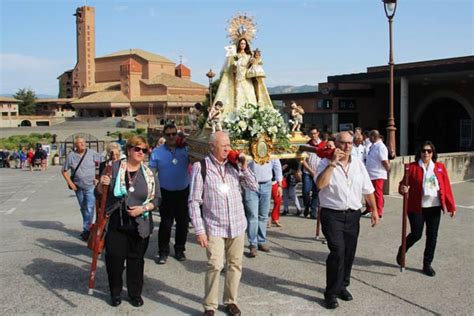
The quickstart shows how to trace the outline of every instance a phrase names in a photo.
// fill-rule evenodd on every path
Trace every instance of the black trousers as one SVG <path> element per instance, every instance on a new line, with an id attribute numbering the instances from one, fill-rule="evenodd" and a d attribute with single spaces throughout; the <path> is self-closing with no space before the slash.
<path id="1" fill-rule="evenodd" d="M 413 246 L 417 241 L 421 239 L 423 232 L 424 223 L 426 223 L 426 243 L 424 253 L 424 264 L 429 264 L 433 261 L 437 240 L 438 232 L 441 216 L 441 208 L 439 205 L 438 207 L 422 208 L 422 213 L 418 214 L 408 213 L 408 217 L 410 224 L 411 232 L 407 237 L 407 241 L 406 250 Z"/>
<path id="2" fill-rule="evenodd" d="M 326 261 L 326 288 L 325 295 L 330 296 L 337 295 L 350 284 L 350 276 L 353 263 L 355 256 L 360 227 L 359 223 L 361 214 L 359 210 L 348 212 L 335 211 L 326 208 L 322 208 L 321 213 L 321 222 L 323 234 L 327 240 L 328 247 L 330 251 Z"/>
<path id="3" fill-rule="evenodd" d="M 185 244 L 187 239 L 189 220 L 188 201 L 189 191 L 189 187 L 179 191 L 169 191 L 161 188 L 162 199 L 162 203 L 160 207 L 161 222 L 160 223 L 158 237 L 159 255 L 169 256 L 170 252 L 170 241 L 172 226 L 176 219 L 175 245 L 174 248 L 176 253 L 185 251 Z"/>
<path id="4" fill-rule="evenodd" d="M 105 256 L 106 266 L 111 296 L 119 296 L 122 290 L 123 285 L 122 276 L 124 268 L 124 264 L 126 259 L 126 274 L 128 297 L 137 297 L 141 296 L 143 286 L 144 266 L 144 256 L 148 247 L 149 237 L 144 239 L 140 237 L 136 231 L 130 232 L 124 232 L 112 229 L 107 232 L 105 243 L 106 251 Z"/>

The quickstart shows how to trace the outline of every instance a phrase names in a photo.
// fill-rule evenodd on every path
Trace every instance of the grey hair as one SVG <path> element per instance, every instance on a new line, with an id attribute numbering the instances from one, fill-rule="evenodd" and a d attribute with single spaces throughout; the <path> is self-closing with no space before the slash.
<path id="1" fill-rule="evenodd" d="M 380 139 L 380 134 L 378 130 L 374 129 L 375 130 L 371 130 L 369 134 L 369 137 L 374 137 L 378 139 L 379 137 Z"/>
<path id="2" fill-rule="evenodd" d="M 85 142 L 85 137 L 81 135 L 77 135 L 79 136 L 75 136 L 74 141 L 75 142 L 79 140 L 80 139 L 84 140 Z"/>
<path id="3" fill-rule="evenodd" d="M 214 145 L 216 140 L 216 134 L 217 132 L 221 132 L 228 136 L 229 138 L 229 135 L 227 131 L 218 131 L 213 133 L 212 133 L 209 138 L 209 145 Z"/>
<path id="4" fill-rule="evenodd" d="M 108 144 L 106 149 L 107 153 L 113 152 L 111 151 L 115 149 L 118 150 L 119 154 L 121 153 L 121 148 L 120 144 L 119 144 L 115 142 L 112 142 Z"/>

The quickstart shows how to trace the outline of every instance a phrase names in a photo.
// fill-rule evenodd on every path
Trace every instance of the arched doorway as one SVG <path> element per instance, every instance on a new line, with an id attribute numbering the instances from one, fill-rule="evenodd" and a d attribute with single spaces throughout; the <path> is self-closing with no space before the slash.
<path id="1" fill-rule="evenodd" d="M 118 108 L 115 112 L 115 117 L 121 117 L 122 115 L 122 111 L 119 109 Z"/>
<path id="2" fill-rule="evenodd" d="M 472 119 L 463 106 L 456 100 L 449 98 L 437 98 L 427 105 L 416 123 L 416 131 L 415 148 L 425 140 L 431 140 L 435 145 L 438 152 L 455 152 L 460 151 L 460 128 L 461 120 Z"/>
<path id="3" fill-rule="evenodd" d="M 23 120 L 20 124 L 20 126 L 26 126 L 30 127 L 32 125 L 31 122 L 32 121 L 27 120 Z"/>

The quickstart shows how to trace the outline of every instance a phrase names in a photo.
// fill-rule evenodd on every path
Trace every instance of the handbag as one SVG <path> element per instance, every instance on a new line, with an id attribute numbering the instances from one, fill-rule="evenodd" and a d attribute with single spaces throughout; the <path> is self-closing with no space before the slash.
<path id="1" fill-rule="evenodd" d="M 87 153 L 87 149 L 86 149 L 84 154 L 76 167 L 71 174 L 71 177 L 70 178 L 73 183 L 74 181 L 74 179 L 76 172 L 80 166 Z M 73 190 L 71 186 L 68 183 L 68 188 L 71 190 Z"/>

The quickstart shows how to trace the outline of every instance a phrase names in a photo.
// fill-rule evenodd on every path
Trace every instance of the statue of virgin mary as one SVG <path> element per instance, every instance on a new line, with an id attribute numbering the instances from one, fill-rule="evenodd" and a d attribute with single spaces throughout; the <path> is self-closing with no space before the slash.
<path id="1" fill-rule="evenodd" d="M 257 49 L 258 59 L 255 58 L 255 52 L 252 52 L 250 45 L 252 39 L 254 39 L 257 30 L 252 18 L 245 15 L 238 15 L 229 20 L 228 36 L 231 40 L 232 45 L 225 47 L 227 52 L 226 59 L 221 73 L 220 82 L 216 96 L 214 98 L 215 102 L 220 101 L 223 103 L 223 114 L 225 115 L 248 103 L 260 106 L 268 106 L 272 107 L 272 103 L 264 82 L 265 75 L 263 73 L 263 69 L 260 73 L 248 72 L 252 65 L 257 63 L 261 66 L 260 53 Z"/>

